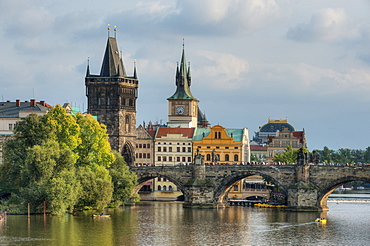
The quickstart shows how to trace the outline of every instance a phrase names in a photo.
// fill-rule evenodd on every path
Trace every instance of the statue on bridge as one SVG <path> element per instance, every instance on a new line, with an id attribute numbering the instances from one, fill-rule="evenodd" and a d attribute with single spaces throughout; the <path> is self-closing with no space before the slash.
<path id="1" fill-rule="evenodd" d="M 300 148 L 298 151 L 297 162 L 298 165 L 306 165 L 308 164 L 307 151 L 304 150 L 304 148 Z"/>
<path id="2" fill-rule="evenodd" d="M 212 151 L 212 162 L 216 163 L 217 162 L 219 161 L 218 155 L 214 152 L 216 152 L 215 149 Z"/>

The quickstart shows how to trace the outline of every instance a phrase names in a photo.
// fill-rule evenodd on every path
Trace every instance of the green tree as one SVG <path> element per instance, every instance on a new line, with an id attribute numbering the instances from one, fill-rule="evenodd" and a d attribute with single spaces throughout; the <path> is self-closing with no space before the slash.
<path id="1" fill-rule="evenodd" d="M 42 117 L 32 114 L 17 123 L 14 132 L 14 137 L 6 142 L 4 150 L 5 163 L 1 168 L 1 186 L 6 188 L 6 192 L 12 193 L 13 201 L 20 205 L 30 202 L 35 212 L 41 207 L 43 201 L 47 201 L 49 210 L 53 213 L 60 214 L 77 206 L 89 206 L 97 208 L 102 208 L 111 201 L 113 190 L 112 178 L 107 168 L 115 159 L 111 151 L 106 132 L 106 128 L 89 115 L 85 117 L 80 114 L 75 117 L 67 114 L 65 110 L 58 105 Z"/>
<path id="2" fill-rule="evenodd" d="M 116 160 L 113 162 L 109 169 L 110 175 L 111 175 L 114 189 L 113 193 L 112 202 L 115 207 L 125 202 L 134 200 L 137 198 L 133 195 L 133 191 L 137 184 L 137 178 L 136 174 L 130 171 L 128 166 L 124 159 L 118 152 L 114 152 Z"/>
<path id="3" fill-rule="evenodd" d="M 292 146 L 289 146 L 288 144 L 284 150 L 284 152 L 278 153 L 275 154 L 273 160 L 275 162 L 292 163 L 296 163 L 297 161 L 297 156 L 298 150 L 293 150 Z"/>

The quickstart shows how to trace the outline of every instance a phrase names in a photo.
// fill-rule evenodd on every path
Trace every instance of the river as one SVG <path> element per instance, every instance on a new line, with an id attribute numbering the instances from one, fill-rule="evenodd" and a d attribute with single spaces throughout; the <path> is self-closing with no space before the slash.
<path id="1" fill-rule="evenodd" d="M 111 218 L 91 218 L 92 211 L 79 212 L 75 215 L 53 216 L 33 215 L 28 219 L 26 215 L 8 215 L 0 224 L 0 245 L 128 245 L 132 246 L 137 245 L 275 245 L 370 245 L 370 239 L 370 202 L 364 201 L 369 195 L 355 202 L 350 198 L 346 200 L 339 200 L 335 197 L 327 203 L 330 209 L 326 214 L 328 221 L 326 225 L 315 223 L 314 219 L 324 214 L 307 212 L 286 212 L 282 210 L 271 208 L 233 207 L 225 209 L 184 209 L 181 203 L 152 202 L 139 206 L 105 210 L 106 214 L 110 214 Z"/>

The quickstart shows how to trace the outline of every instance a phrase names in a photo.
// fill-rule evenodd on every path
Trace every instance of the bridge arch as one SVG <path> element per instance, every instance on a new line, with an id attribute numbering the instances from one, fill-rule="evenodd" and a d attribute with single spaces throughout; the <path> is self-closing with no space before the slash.
<path id="1" fill-rule="evenodd" d="M 148 173 L 140 174 L 138 176 L 138 181 L 137 179 L 138 185 L 135 187 L 134 192 L 134 193 L 138 193 L 140 189 L 144 186 L 147 181 L 160 177 L 163 178 L 165 178 L 177 186 L 178 189 L 182 192 L 185 197 L 189 194 L 188 193 L 184 186 L 185 184 L 182 182 L 178 180 L 178 178 L 165 172 L 152 172 Z"/>
<path id="2" fill-rule="evenodd" d="M 344 176 L 337 179 L 331 181 L 326 184 L 319 190 L 318 197 L 318 206 L 322 208 L 324 210 L 328 210 L 327 201 L 327 199 L 329 196 L 334 190 L 347 183 L 355 181 L 360 181 L 370 183 L 370 177 L 362 177 L 348 176 Z"/>
<path id="3" fill-rule="evenodd" d="M 263 172 L 255 171 L 244 171 L 242 170 L 238 172 L 234 172 L 233 174 L 226 177 L 222 179 L 216 187 L 215 186 L 214 201 L 218 204 L 226 204 L 227 202 L 228 194 L 231 188 L 234 183 L 248 177 L 253 176 L 255 175 L 260 176 L 265 180 L 269 182 L 274 184 L 276 186 L 281 189 L 282 193 L 287 197 L 287 189 L 276 179 L 270 175 L 267 174 Z"/>

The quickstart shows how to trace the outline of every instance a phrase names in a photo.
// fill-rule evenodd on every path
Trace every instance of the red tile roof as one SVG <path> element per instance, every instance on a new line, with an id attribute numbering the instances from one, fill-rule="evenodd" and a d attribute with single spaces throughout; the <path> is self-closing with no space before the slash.
<path id="1" fill-rule="evenodd" d="M 196 128 L 159 128 L 157 132 L 156 138 L 160 138 L 169 134 L 181 134 L 185 137 L 189 138 L 193 138 L 194 130 Z"/>
<path id="2" fill-rule="evenodd" d="M 267 151 L 267 145 L 263 146 L 257 145 L 250 145 L 250 150 L 253 151 Z"/>

